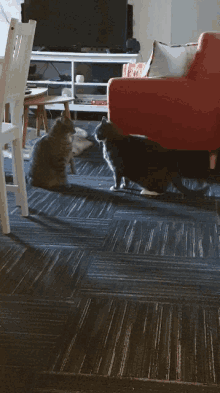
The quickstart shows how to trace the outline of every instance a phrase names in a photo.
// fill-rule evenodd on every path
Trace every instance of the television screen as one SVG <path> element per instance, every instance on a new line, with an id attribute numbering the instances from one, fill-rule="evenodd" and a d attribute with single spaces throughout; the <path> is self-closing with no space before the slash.
<path id="1" fill-rule="evenodd" d="M 22 6 L 22 21 L 27 23 L 30 18 L 36 20 L 37 24 L 34 42 L 34 46 L 53 48 L 70 48 L 76 45 L 81 47 L 108 48 L 112 50 L 117 50 L 126 51 L 127 27 L 127 0 L 26 0 Z"/>

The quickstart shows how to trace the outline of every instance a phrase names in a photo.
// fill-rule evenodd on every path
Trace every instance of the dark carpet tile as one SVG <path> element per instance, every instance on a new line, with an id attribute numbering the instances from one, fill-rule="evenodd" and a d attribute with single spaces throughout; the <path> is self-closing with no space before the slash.
<path id="1" fill-rule="evenodd" d="M 101 377 L 97 378 L 96 376 L 88 375 L 75 375 L 63 373 L 45 373 L 38 376 L 33 393 L 101 393 L 147 393 L 145 392 L 155 393 L 217 393 L 219 388 L 215 385 L 211 385 L 187 383 L 182 384 L 177 382 L 178 383 L 159 381 L 150 381 L 133 378 L 125 378 Z"/>
<path id="2" fill-rule="evenodd" d="M 220 376 L 219 361 L 219 307 L 204 307 L 193 304 L 174 305 L 168 304 L 144 302 L 134 302 L 130 300 L 120 300 L 109 297 L 105 298 L 88 297 L 84 302 L 80 302 L 76 311 L 72 316 L 72 323 L 61 351 L 53 366 L 53 372 L 57 372 L 67 376 L 71 374 L 80 376 L 87 375 L 93 376 L 145 378 L 153 380 L 206 383 L 219 383 Z"/>
<path id="3" fill-rule="evenodd" d="M 124 203 L 123 197 L 119 201 L 117 211 L 117 218 L 121 213 L 124 217 L 126 214 L 134 217 L 134 214 L 144 217 L 148 215 L 153 215 L 156 217 L 168 217 L 183 219 L 194 219 L 203 221 L 208 219 L 214 220 L 218 215 L 218 208 L 219 200 L 211 197 L 195 198 L 190 199 L 176 193 L 168 193 L 155 196 L 140 195 L 139 191 L 134 189 L 130 191 L 130 202 Z M 125 195 L 129 195 L 127 191 Z M 122 194 L 117 193 L 118 195 Z"/>
<path id="4" fill-rule="evenodd" d="M 111 227 L 105 241 L 105 249 L 109 251 L 141 255 L 170 256 L 176 257 L 176 259 L 183 257 L 191 257 L 193 262 L 193 258 L 220 258 L 220 227 L 216 219 L 204 221 L 197 221 L 188 219 L 182 220 L 176 218 L 172 219 L 163 217 L 157 218 L 152 215 L 150 215 L 144 219 L 138 216 L 127 216 L 126 213 L 123 217 L 113 220 Z"/>
<path id="5" fill-rule="evenodd" d="M 130 191 L 126 192 L 121 191 L 117 192 L 110 191 L 110 187 L 114 184 L 111 178 L 99 176 L 80 176 L 78 175 L 69 177 L 71 182 L 68 188 L 64 188 L 56 191 L 50 191 L 32 187 L 28 187 L 28 202 L 30 214 L 44 214 L 55 217 L 62 217 L 95 218 L 104 218 L 102 219 L 112 218 L 120 205 L 133 203 L 135 208 L 135 199 L 138 206 L 141 200 L 144 207 L 146 204 L 146 198 L 142 197 L 131 189 Z M 15 196 L 10 192 L 9 201 L 9 213 L 19 215 L 21 214 L 20 207 L 15 206 Z"/>
<path id="6" fill-rule="evenodd" d="M 187 258 L 163 256 L 137 255 L 133 255 L 122 253 L 93 252 L 85 258 L 87 267 L 76 285 L 77 292 L 89 295 L 110 295 L 121 296 L 126 298 L 143 299 L 154 301 L 179 302 L 191 302 L 215 304 L 219 302 L 220 298 L 219 283 L 220 279 L 219 266 L 219 258 Z"/>
<path id="7" fill-rule="evenodd" d="M 15 214 L 10 216 L 11 233 L 6 236 L 0 233 L 0 241 L 11 245 L 13 242 L 32 246 L 36 245 L 44 247 L 54 246 L 63 247 L 71 247 L 80 246 L 86 248 L 97 247 L 102 248 L 108 231 L 109 221 L 107 220 L 99 220 L 75 218 L 74 221 L 72 219 L 64 217 L 53 217 L 45 214 L 37 215 L 31 215 L 25 218 Z"/>
<path id="8" fill-rule="evenodd" d="M 37 371 L 50 370 L 54 361 L 59 355 L 61 348 L 60 343 L 66 331 L 70 315 L 77 309 L 77 301 L 70 304 L 59 302 L 48 302 L 45 300 L 30 300 L 13 296 L 9 298 L 5 296 L 0 296 L 0 314 L 1 318 L 0 339 L 0 366 L 15 367 L 24 367 L 30 370 Z"/>
<path id="9" fill-rule="evenodd" d="M 34 371 L 27 367 L 19 367 L 0 366 L 0 389 L 1 393 L 29 393 L 31 392 L 35 382 L 36 375 Z"/>
<path id="10" fill-rule="evenodd" d="M 13 244 L 10 248 L 6 244 L 0 247 L 0 294 L 5 295 L 14 295 L 25 296 L 25 300 L 31 297 L 44 299 L 46 298 L 59 300 L 63 299 L 67 300 L 73 296 L 77 282 L 83 274 L 88 262 L 90 262 L 88 258 L 81 259 L 86 252 L 73 247 L 60 248 L 59 246 L 49 247 L 42 247 L 36 248 Z"/>

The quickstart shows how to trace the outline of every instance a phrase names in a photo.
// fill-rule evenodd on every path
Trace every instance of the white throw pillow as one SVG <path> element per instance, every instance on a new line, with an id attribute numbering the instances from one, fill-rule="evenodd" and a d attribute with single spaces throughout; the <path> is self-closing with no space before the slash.
<path id="1" fill-rule="evenodd" d="M 72 151 L 74 156 L 79 156 L 82 152 L 94 144 L 90 141 L 86 139 L 88 135 L 87 132 L 79 127 L 74 128 L 76 132 L 73 136 L 73 146 Z"/>
<path id="2" fill-rule="evenodd" d="M 143 69 L 142 77 L 176 77 L 180 77 L 186 74 L 192 62 L 197 49 L 197 43 L 175 46 L 169 46 L 163 43 L 154 40 L 153 46 L 153 50 L 150 58 L 146 64 L 144 71 Z"/>

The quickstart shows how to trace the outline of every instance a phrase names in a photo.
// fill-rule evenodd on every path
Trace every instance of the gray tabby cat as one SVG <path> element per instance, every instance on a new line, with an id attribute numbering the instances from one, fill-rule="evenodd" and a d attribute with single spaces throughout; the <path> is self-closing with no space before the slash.
<path id="1" fill-rule="evenodd" d="M 73 122 L 68 118 L 62 115 L 61 118 L 57 118 L 50 131 L 38 141 L 36 143 L 33 150 L 31 160 L 29 172 L 27 178 L 28 183 L 33 186 L 48 189 L 50 189 L 64 185 L 67 185 L 66 165 L 70 164 L 72 173 L 75 173 L 74 163 L 72 151 L 72 136 L 75 132 Z"/>

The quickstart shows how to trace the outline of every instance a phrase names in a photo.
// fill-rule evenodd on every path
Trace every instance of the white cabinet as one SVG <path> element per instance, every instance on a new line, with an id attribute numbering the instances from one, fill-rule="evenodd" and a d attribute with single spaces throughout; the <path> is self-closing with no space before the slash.
<path id="1" fill-rule="evenodd" d="M 135 63 L 140 61 L 140 54 L 125 54 L 121 53 L 117 54 L 107 53 L 84 53 L 54 52 L 32 51 L 31 62 L 40 65 L 43 70 L 42 64 L 46 66 L 44 72 L 42 71 L 43 79 L 27 81 L 33 83 L 40 87 L 47 86 L 54 89 L 55 92 L 57 86 L 61 88 L 59 94 L 54 94 L 57 95 L 62 94 L 62 87 L 67 89 L 75 99 L 69 106 L 71 111 L 102 112 L 107 112 L 107 105 L 93 105 L 89 102 L 93 99 L 102 100 L 107 99 L 107 90 L 108 80 L 113 77 L 117 76 L 121 76 L 121 71 L 116 75 L 114 67 L 122 66 L 125 63 Z M 62 80 L 51 80 L 50 71 L 52 72 L 52 67 L 54 73 L 59 68 L 59 74 L 69 75 L 68 76 L 70 80 L 60 81 Z M 84 76 L 84 83 L 76 83 L 76 74 L 80 74 Z M 63 109 L 63 106 L 59 104 L 45 106 L 48 109 Z M 95 72 L 92 71 L 96 68 Z"/>

